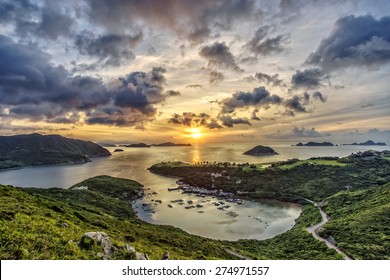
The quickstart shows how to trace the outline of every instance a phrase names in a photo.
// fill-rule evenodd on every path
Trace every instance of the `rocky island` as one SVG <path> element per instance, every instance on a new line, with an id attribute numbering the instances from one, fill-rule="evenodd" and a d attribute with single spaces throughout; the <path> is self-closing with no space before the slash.
<path id="1" fill-rule="evenodd" d="M 34 166 L 60 164 L 69 164 L 90 162 L 90 158 L 110 156 L 111 154 L 108 150 L 92 142 L 68 138 L 58 135 L 43 135 L 35 133 L 36 134 L 8 136 L 0 136 L 0 169 L 29 166 Z"/>
<path id="2" fill-rule="evenodd" d="M 334 146 L 334 144 L 330 142 L 321 142 L 323 143 L 315 142 L 308 142 L 304 144 L 300 142 L 301 143 L 299 143 L 294 146 Z"/>
<path id="3" fill-rule="evenodd" d="M 279 154 L 272 149 L 272 148 L 265 146 L 259 145 L 255 147 L 243 153 L 245 154 L 243 155 L 260 156 L 272 155 L 276 155 Z"/>

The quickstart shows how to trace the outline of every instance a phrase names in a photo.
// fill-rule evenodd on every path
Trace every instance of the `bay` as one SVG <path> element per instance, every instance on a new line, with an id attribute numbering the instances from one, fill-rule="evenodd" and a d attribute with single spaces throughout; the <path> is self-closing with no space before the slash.
<path id="1" fill-rule="evenodd" d="M 272 156 L 258 157 L 246 156 L 242 153 L 259 143 L 236 143 L 234 144 L 199 144 L 188 147 L 123 148 L 123 152 L 113 152 L 114 148 L 107 148 L 114 154 L 110 157 L 95 159 L 91 162 L 86 164 L 38 167 L 31 167 L 0 172 L 0 183 L 23 187 L 35 187 L 48 188 L 52 187 L 67 188 L 85 179 L 99 175 L 107 175 L 131 179 L 138 181 L 144 185 L 146 190 L 145 197 L 132 203 L 134 208 L 141 219 L 150 223 L 176 226 L 190 233 L 210 238 L 226 240 L 251 239 L 267 239 L 286 231 L 294 225 L 296 218 L 300 215 L 301 209 L 296 205 L 288 203 L 266 201 L 260 202 L 245 201 L 240 205 L 234 203 L 224 202 L 230 208 L 223 210 L 219 210 L 215 203 L 221 203 L 216 198 L 208 197 L 199 197 L 174 191 L 168 192 L 168 188 L 176 187 L 176 180 L 151 173 L 146 169 L 155 163 L 166 161 L 200 162 L 205 161 L 226 161 L 240 163 L 266 163 L 295 158 L 304 159 L 315 156 L 345 156 L 355 152 L 372 149 L 381 150 L 389 149 L 389 146 L 377 146 L 373 147 L 363 146 L 305 147 L 297 147 L 284 144 L 271 146 L 280 154 Z M 187 209 L 189 199 L 195 205 L 202 205 L 197 208 Z M 171 201 L 183 199 L 183 205 Z"/>

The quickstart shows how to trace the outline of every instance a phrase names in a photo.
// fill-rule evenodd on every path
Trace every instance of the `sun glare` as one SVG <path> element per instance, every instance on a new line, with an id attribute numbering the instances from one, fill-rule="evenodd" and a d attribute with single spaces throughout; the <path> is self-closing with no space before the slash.
<path id="1" fill-rule="evenodd" d="M 202 137 L 204 135 L 200 132 L 202 131 L 198 128 L 191 128 L 189 132 L 190 132 L 190 137 L 194 139 L 198 139 Z"/>

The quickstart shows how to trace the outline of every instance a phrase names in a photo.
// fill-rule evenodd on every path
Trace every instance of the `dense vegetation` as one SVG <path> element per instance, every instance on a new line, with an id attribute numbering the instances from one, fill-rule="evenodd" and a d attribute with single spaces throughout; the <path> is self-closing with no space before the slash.
<path id="1" fill-rule="evenodd" d="M 254 259 L 342 259 L 342 256 L 338 254 L 333 250 L 329 250 L 325 244 L 314 239 L 312 235 L 305 228 L 321 221 L 321 217 L 318 209 L 311 205 L 306 205 L 304 211 L 298 219 L 296 225 L 290 230 L 273 238 L 264 241 L 252 240 L 240 240 L 236 242 L 226 242 L 226 245 L 230 248 Z"/>
<path id="2" fill-rule="evenodd" d="M 304 198 L 319 201 L 341 190 L 350 189 L 362 189 L 377 185 L 381 185 L 390 182 L 390 162 L 387 158 L 389 152 L 374 152 L 368 151 L 339 159 L 331 158 L 318 158 L 302 161 L 291 160 L 283 163 L 273 164 L 266 168 L 260 169 L 255 165 L 249 165 L 245 166 L 241 165 L 221 163 L 207 163 L 194 165 L 175 163 L 156 164 L 151 167 L 150 171 L 169 176 L 181 177 L 182 182 L 191 186 L 209 189 L 213 187 L 234 193 L 241 192 L 251 199 L 270 198 L 293 202 L 306 203 Z M 211 173 L 218 173 L 223 175 L 215 179 Z M 250 171 L 246 170 L 248 166 Z"/>
<path id="3" fill-rule="evenodd" d="M 59 135 L 51 135 L 29 134 L 31 135 L 0 136 L 0 169 L 29 166 L 77 163 L 84 163 L 90 161 L 89 158 L 110 155 L 109 151 L 96 144 L 89 141 L 85 141 L 74 139 L 66 138 Z"/>
<path id="4" fill-rule="evenodd" d="M 331 236 L 337 241 L 338 245 L 343 251 L 357 259 L 390 259 L 390 183 L 385 185 L 365 190 L 349 191 L 342 191 L 330 197 L 326 202 L 325 211 L 330 215 L 331 219 L 323 228 L 320 233 L 323 237 L 327 238 Z"/>

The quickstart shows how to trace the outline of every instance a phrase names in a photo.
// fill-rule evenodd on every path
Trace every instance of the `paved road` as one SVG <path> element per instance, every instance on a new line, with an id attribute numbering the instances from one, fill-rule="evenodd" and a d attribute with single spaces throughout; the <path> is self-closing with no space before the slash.
<path id="1" fill-rule="evenodd" d="M 317 224 L 307 228 L 307 231 L 312 234 L 314 238 L 323 242 L 330 248 L 335 250 L 345 258 L 343 259 L 349 260 L 353 260 L 349 256 L 342 251 L 335 245 L 327 240 L 318 235 L 317 232 L 321 227 L 329 221 L 329 217 L 318 205 L 318 204 L 310 200 L 306 199 L 307 201 L 311 203 L 318 208 L 320 212 L 322 217 L 322 221 L 321 222 Z"/>
<path id="2" fill-rule="evenodd" d="M 243 255 L 242 255 L 235 251 L 231 250 L 227 248 L 224 248 L 224 250 L 232 255 L 233 255 L 243 260 L 252 260 L 252 259 Z"/>

